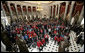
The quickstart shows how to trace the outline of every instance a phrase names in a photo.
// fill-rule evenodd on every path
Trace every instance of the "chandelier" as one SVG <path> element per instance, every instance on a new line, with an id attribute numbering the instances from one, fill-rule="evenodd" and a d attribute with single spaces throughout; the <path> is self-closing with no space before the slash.
<path id="1" fill-rule="evenodd" d="M 39 3 L 38 2 L 37 11 L 42 11 L 43 10 L 41 4 Z"/>

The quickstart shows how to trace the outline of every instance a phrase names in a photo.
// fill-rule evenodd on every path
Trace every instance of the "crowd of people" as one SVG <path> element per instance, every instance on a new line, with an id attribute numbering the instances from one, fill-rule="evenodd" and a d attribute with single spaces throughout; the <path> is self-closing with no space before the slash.
<path id="1" fill-rule="evenodd" d="M 62 41 L 65 41 L 68 42 L 69 40 L 71 38 L 69 37 L 70 28 L 68 26 L 66 26 L 65 22 L 59 19 L 48 19 L 47 20 L 45 19 L 43 20 L 43 19 L 39 19 L 37 20 L 36 18 L 34 21 L 22 21 L 22 20 L 20 20 L 16 23 L 16 22 L 13 22 L 11 26 L 7 26 L 6 29 L 8 34 L 8 37 L 9 39 L 13 44 L 18 44 L 19 45 L 19 49 L 21 49 L 20 51 L 22 51 L 22 49 L 25 50 L 23 52 L 25 51 L 26 53 L 27 49 L 23 49 L 23 48 L 21 49 L 21 47 L 23 47 L 25 45 L 26 46 L 27 45 L 28 47 L 31 48 L 31 45 L 32 47 L 36 47 L 37 45 L 38 49 L 39 49 L 39 51 L 43 50 L 43 47 L 45 47 L 47 43 L 48 44 L 50 40 L 52 40 L 55 41 L 55 45 L 57 45 L 56 42 L 58 43 L 59 46 Z M 21 41 L 21 44 L 19 44 L 19 40 Z M 20 45 L 23 44 L 23 46 L 20 46 Z M 62 46 L 65 46 L 61 44 Z M 25 43 L 24 45 L 23 43 Z M 49 38 L 51 38 L 49 39 Z M 25 48 L 26 48 L 26 47 Z"/>

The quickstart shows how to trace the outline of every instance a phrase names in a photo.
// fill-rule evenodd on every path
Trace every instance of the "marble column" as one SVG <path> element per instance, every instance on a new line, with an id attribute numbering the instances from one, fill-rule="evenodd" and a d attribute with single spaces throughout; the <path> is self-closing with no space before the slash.
<path id="1" fill-rule="evenodd" d="M 33 20 L 33 14 L 34 16 L 33 12 L 34 14 L 33 10 L 33 6 L 31 6 L 31 17 Z"/>
<path id="2" fill-rule="evenodd" d="M 71 8 L 69 14 L 69 21 L 68 19 L 69 23 L 70 24 L 72 16 L 73 6 L 74 8 L 75 1 L 72 1 L 71 6 Z"/>
<path id="3" fill-rule="evenodd" d="M 52 4 L 52 18 L 53 16 L 53 10 L 54 6 Z"/>
<path id="4" fill-rule="evenodd" d="M 56 13 L 57 9 L 57 5 L 56 4 L 55 11 L 55 19 L 57 15 L 56 16 L 57 11 Z"/>
<path id="5" fill-rule="evenodd" d="M 29 16 L 28 11 L 28 6 L 26 6 L 27 13 L 27 17 L 30 19 L 27 20 L 31 19 L 29 17 L 28 14 Z"/>
<path id="6" fill-rule="evenodd" d="M 55 10 L 53 10 L 54 18 L 55 18 L 56 6 L 55 4 L 53 9 Z"/>
<path id="7" fill-rule="evenodd" d="M 77 23 L 80 24 L 82 20 L 84 17 L 84 5 L 81 11 L 81 14 L 80 15 Z"/>
<path id="8" fill-rule="evenodd" d="M 32 5 L 31 7 L 30 18 L 31 21 L 32 19 Z"/>
<path id="9" fill-rule="evenodd" d="M 6 13 L 3 7 L 2 3 L 1 1 L 1 6 L 4 16 L 5 17 L 6 17 Z"/>
<path id="10" fill-rule="evenodd" d="M 2 12 L 0 13 L 3 13 L 4 17 L 6 17 L 5 11 L 3 7 L 2 2 L 1 3 Z M 3 18 L 1 16 L 1 22 L 5 30 L 6 23 L 4 21 L 3 23 Z"/>
<path id="11" fill-rule="evenodd" d="M 8 3 L 8 7 L 10 12 L 11 21 L 11 25 L 13 21 L 13 15 L 12 11 L 10 7 L 11 7 L 10 4 L 11 3 Z"/>
<path id="12" fill-rule="evenodd" d="M 22 12 L 23 10 L 21 5 L 23 4 L 20 4 L 19 3 L 21 12 L 20 17 L 22 19 L 24 17 Z"/>
<path id="13" fill-rule="evenodd" d="M 51 12 L 50 11 L 51 14 L 50 14 L 52 18 L 52 5 L 50 8 Z"/>
<path id="14" fill-rule="evenodd" d="M 18 19 L 18 15 L 17 4 L 15 4 L 15 8 L 17 16 L 17 20 Z"/>
<path id="15" fill-rule="evenodd" d="M 67 1 L 66 4 L 65 9 L 64 20 L 65 20 L 67 12 L 69 1 Z"/>
<path id="16" fill-rule="evenodd" d="M 58 4 L 58 18 L 59 18 L 60 6 L 60 4 Z"/>
<path id="17" fill-rule="evenodd" d="M 23 6 L 22 4 L 21 6 L 22 16 L 22 20 L 24 17 Z"/>
<path id="18" fill-rule="evenodd" d="M 37 7 L 35 6 L 36 11 L 35 12 L 35 16 L 36 14 L 35 18 L 36 18 L 37 14 Z"/>

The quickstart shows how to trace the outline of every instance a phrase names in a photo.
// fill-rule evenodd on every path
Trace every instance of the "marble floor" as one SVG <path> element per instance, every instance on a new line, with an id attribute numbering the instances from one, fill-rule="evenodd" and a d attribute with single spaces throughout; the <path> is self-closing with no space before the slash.
<path id="1" fill-rule="evenodd" d="M 68 52 L 79 52 L 79 51 L 81 47 L 81 45 L 80 45 L 75 42 L 76 34 L 75 32 L 71 31 L 69 35 L 70 37 L 70 41 L 71 45 L 67 48 L 65 48 L 65 51 L 68 50 Z M 49 38 L 49 43 L 45 45 L 47 46 L 44 46 L 42 51 L 39 51 L 42 52 L 58 52 L 59 45 L 56 43 L 54 46 L 54 42 L 55 41 L 51 40 L 51 38 Z M 39 52 L 38 46 L 37 48 L 37 45 L 36 48 L 33 48 L 31 45 L 31 48 L 28 48 L 29 52 Z M 17 44 L 18 52 L 20 52 L 18 45 Z M 27 45 L 26 44 L 26 46 L 27 46 Z M 6 52 L 7 52 L 7 51 L 6 50 Z"/>
<path id="2" fill-rule="evenodd" d="M 76 44 L 76 42 L 74 40 L 76 36 L 76 33 L 72 31 L 71 31 L 69 35 L 70 35 L 70 41 L 71 45 L 67 48 L 64 49 L 67 50 L 70 52 L 78 52 L 80 50 L 81 46 L 82 45 Z M 51 41 L 49 41 L 48 45 L 47 43 L 45 47 L 44 46 L 42 51 L 40 51 L 41 52 L 58 52 L 58 47 L 59 47 L 57 43 L 55 44 L 57 45 L 54 45 L 54 41 L 50 40 L 50 38 L 48 39 Z M 39 52 L 37 45 L 36 48 L 30 47 L 32 48 L 28 48 L 29 52 Z"/>
<path id="3" fill-rule="evenodd" d="M 71 44 L 68 49 L 69 49 L 69 52 L 78 52 L 80 50 L 81 46 L 82 45 L 80 45 L 75 42 L 76 34 L 75 32 L 71 31 L 69 35 L 70 37 L 70 42 Z"/>

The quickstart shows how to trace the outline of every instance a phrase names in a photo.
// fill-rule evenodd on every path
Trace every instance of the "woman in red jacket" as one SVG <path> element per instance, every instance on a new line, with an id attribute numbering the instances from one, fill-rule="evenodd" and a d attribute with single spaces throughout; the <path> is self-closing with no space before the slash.
<path id="1" fill-rule="evenodd" d="M 17 34 L 20 34 L 20 32 L 21 31 L 17 30 Z"/>
<path id="2" fill-rule="evenodd" d="M 23 27 L 21 25 L 20 30 L 23 30 Z"/>
<path id="3" fill-rule="evenodd" d="M 57 36 L 55 35 L 54 39 L 55 41 L 54 46 L 56 44 Z"/>
<path id="4" fill-rule="evenodd" d="M 54 34 L 58 33 L 56 32 L 58 31 L 54 30 Z"/>
<path id="5" fill-rule="evenodd" d="M 46 44 L 45 39 L 43 37 L 42 42 L 43 46 L 47 45 Z"/>
<path id="6" fill-rule="evenodd" d="M 37 41 L 37 45 L 39 49 L 40 52 L 43 48 L 42 45 L 43 47 L 43 45 L 40 40 Z"/>
<path id="7" fill-rule="evenodd" d="M 43 32 L 43 30 L 41 28 L 40 31 L 41 35 Z"/>
<path id="8" fill-rule="evenodd" d="M 60 41 L 59 37 L 56 36 L 56 39 L 59 45 Z"/>
<path id="9" fill-rule="evenodd" d="M 59 40 L 60 38 L 60 41 L 62 41 L 64 40 L 64 38 L 60 36 Z"/>
<path id="10" fill-rule="evenodd" d="M 34 31 L 33 36 L 33 41 L 36 42 L 37 40 L 37 35 Z"/>

